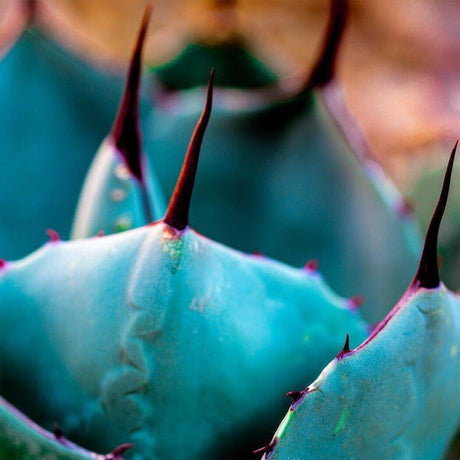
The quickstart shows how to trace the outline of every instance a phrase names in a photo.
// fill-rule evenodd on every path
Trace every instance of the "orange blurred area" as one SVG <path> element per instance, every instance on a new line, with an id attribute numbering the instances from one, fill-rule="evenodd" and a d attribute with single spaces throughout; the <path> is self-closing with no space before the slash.
<path id="1" fill-rule="evenodd" d="M 406 0 L 402 2 L 351 0 L 351 19 L 339 60 L 338 73 L 344 85 L 351 109 L 368 136 L 383 164 L 399 185 L 406 189 L 422 168 L 442 162 L 460 131 L 460 3 L 456 0 Z M 147 64 L 157 64 L 169 60 L 193 39 L 211 42 L 224 42 L 234 36 L 243 37 L 254 54 L 283 76 L 307 72 L 317 52 L 325 27 L 329 3 L 324 0 L 213 0 L 157 0 L 154 4 L 154 11 L 145 53 Z M 21 0 L 0 0 L 0 17 L 6 18 L 7 6 L 18 8 L 19 4 L 34 3 L 35 20 L 72 51 L 101 65 L 125 66 L 146 1 L 142 0 L 38 0 L 32 2 Z M 4 36 L 7 21 L 3 19 L 0 30 Z M 411 161 L 417 154 L 417 162 Z"/>

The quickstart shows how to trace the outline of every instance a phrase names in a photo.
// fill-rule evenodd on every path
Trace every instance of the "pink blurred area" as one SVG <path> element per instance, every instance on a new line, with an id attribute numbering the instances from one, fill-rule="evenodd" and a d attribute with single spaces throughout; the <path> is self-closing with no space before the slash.
<path id="1" fill-rule="evenodd" d="M 351 18 L 339 62 L 339 72 L 352 110 L 368 136 L 384 166 L 398 183 L 405 188 L 415 172 L 413 164 L 419 168 L 440 163 L 459 134 L 460 117 L 460 3 L 456 0 L 407 0 L 403 2 L 351 0 Z M 170 60 L 190 40 L 223 42 L 236 35 L 243 37 L 254 54 L 283 76 L 307 72 L 317 51 L 326 23 L 329 2 L 322 0 L 242 0 L 238 1 L 208 0 L 156 0 L 146 50 L 146 60 L 150 65 Z M 24 18 L 18 11 L 26 11 L 33 4 L 35 21 L 71 50 L 100 65 L 125 66 L 145 3 L 141 0 L 37 0 L 0 0 L 0 45 L 24 25 Z"/>

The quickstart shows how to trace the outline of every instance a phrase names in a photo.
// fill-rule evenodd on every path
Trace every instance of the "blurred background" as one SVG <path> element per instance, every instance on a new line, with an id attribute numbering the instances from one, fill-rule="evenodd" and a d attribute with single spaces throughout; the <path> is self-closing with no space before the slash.
<path id="1" fill-rule="evenodd" d="M 460 3 L 456 0 L 407 0 L 403 2 L 351 0 L 351 18 L 339 59 L 338 74 L 344 86 L 351 109 L 369 138 L 384 166 L 403 191 L 409 190 L 422 169 L 441 164 L 459 133 L 460 118 Z M 144 60 L 150 66 L 167 62 L 192 40 L 222 43 L 234 36 L 242 37 L 256 56 L 283 77 L 299 73 L 307 73 L 316 54 L 326 24 L 329 2 L 322 0 L 213 0 L 156 0 Z M 145 5 L 145 0 L 38 0 L 34 1 L 0 0 L 0 44 L 5 44 L 24 27 L 25 15 L 19 14 L 18 3 L 27 4 L 32 8 L 35 22 L 71 51 L 96 65 L 121 71 L 126 66 L 141 15 Z"/>

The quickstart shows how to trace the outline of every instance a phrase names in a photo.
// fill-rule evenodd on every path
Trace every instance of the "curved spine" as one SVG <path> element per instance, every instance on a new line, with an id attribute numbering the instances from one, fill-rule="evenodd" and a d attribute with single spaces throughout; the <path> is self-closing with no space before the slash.
<path id="1" fill-rule="evenodd" d="M 164 220 L 166 224 L 178 230 L 183 230 L 188 225 L 189 215 L 189 210 L 198 164 L 201 146 L 210 117 L 212 108 L 214 70 L 212 68 L 207 89 L 207 96 L 205 106 L 192 136 L 180 174 L 179 178 L 168 207 Z"/>

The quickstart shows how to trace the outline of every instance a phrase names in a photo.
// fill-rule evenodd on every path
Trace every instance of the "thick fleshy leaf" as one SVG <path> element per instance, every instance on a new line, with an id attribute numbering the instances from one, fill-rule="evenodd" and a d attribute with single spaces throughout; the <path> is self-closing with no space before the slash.
<path id="1" fill-rule="evenodd" d="M 143 151 L 142 140 L 139 123 L 139 93 L 142 65 L 142 50 L 150 16 L 150 3 L 146 8 L 132 56 L 131 62 L 126 80 L 125 89 L 111 134 L 104 140 L 94 160 L 84 185 L 74 222 L 72 238 L 81 238 L 95 236 L 101 232 L 108 234 L 142 226 L 159 219 L 164 215 L 165 207 L 157 181 Z"/>
<path id="2" fill-rule="evenodd" d="M 293 405 L 275 434 L 277 445 L 272 454 L 265 456 L 271 459 L 344 458 L 441 458 L 460 421 L 460 401 L 458 397 L 458 380 L 460 376 L 460 299 L 442 287 L 433 290 L 422 289 L 410 292 L 402 299 L 388 324 L 369 342 L 340 359 L 335 359 L 308 388 L 303 400 Z"/>
<path id="3" fill-rule="evenodd" d="M 215 455 L 222 447 L 237 427 L 259 426 L 260 435 L 243 439 L 247 453 L 257 445 L 282 412 L 283 400 L 276 396 L 288 390 L 293 381 L 299 384 L 317 373 L 349 330 L 354 341 L 363 340 L 366 330 L 358 315 L 347 308 L 347 301 L 334 295 L 317 274 L 291 268 L 258 256 L 246 256 L 205 239 L 191 230 L 179 232 L 161 223 L 111 236 L 65 243 L 51 243 L 22 261 L 6 264 L 0 277 L 0 322 L 1 390 L 24 410 L 32 411 L 37 420 L 53 418 L 74 440 L 102 450 L 122 439 L 133 441 L 145 457 L 178 458 Z M 38 401 L 45 401 L 48 412 L 44 414 Z M 96 426 L 105 426 L 102 434 Z M 263 415 L 264 423 L 256 420 Z"/>
<path id="4" fill-rule="evenodd" d="M 460 424 L 460 399 L 458 395 L 458 381 L 460 377 L 460 297 L 448 291 L 440 281 L 436 254 L 438 231 L 446 204 L 456 147 L 451 156 L 440 198 L 429 226 L 418 270 L 409 288 L 387 317 L 380 323 L 365 342 L 352 351 L 348 345 L 348 337 L 344 348 L 311 385 L 296 394 L 295 400 L 269 445 L 261 450 L 265 459 L 350 458 L 441 458 Z"/>
<path id="5" fill-rule="evenodd" d="M 7 258 L 22 257 L 42 244 L 46 228 L 54 228 L 66 239 L 69 235 L 73 216 L 83 181 L 97 147 L 109 130 L 115 113 L 123 82 L 112 75 L 94 69 L 71 55 L 38 30 L 33 28 L 22 35 L 0 62 L 0 136 L 1 140 L 0 171 L 0 257 Z"/>
<path id="6" fill-rule="evenodd" d="M 270 90 L 239 91 L 222 88 L 216 90 L 214 115 L 211 121 L 207 144 L 210 154 L 203 163 L 195 193 L 195 205 L 191 212 L 191 222 L 196 229 L 225 244 L 247 252 L 258 250 L 269 256 L 300 267 L 309 259 L 317 259 L 328 282 L 341 294 L 349 296 L 361 294 L 366 300 L 362 313 L 372 322 L 378 321 L 389 309 L 409 282 L 416 265 L 421 242 L 413 216 L 407 214 L 403 199 L 377 162 L 361 130 L 350 114 L 334 76 L 335 60 L 346 18 L 347 1 L 333 0 L 329 25 L 318 61 L 301 91 L 288 94 L 279 87 Z M 169 194 L 173 189 L 187 139 L 201 107 L 202 88 L 181 91 L 168 89 L 157 101 L 152 113 L 151 126 L 146 143 L 164 191 Z"/>
<path id="7" fill-rule="evenodd" d="M 122 460 L 122 453 L 128 448 L 133 446 L 127 445 L 121 446 L 110 454 L 106 455 L 102 455 L 91 452 L 76 445 L 65 438 L 56 426 L 55 433 L 50 433 L 37 425 L 2 398 L 0 396 L 0 457 L 7 460 L 37 458 L 82 459 L 107 460 Z"/>
<path id="8" fill-rule="evenodd" d="M 394 301 L 416 263 L 409 246 L 418 246 L 414 232 L 412 218 L 400 218 L 394 209 L 404 209 L 400 196 L 374 163 L 360 164 L 343 143 L 334 141 L 337 130 L 331 127 L 339 117 L 328 115 L 322 94 L 326 92 L 327 85 L 290 99 L 274 99 L 257 92 L 228 93 L 217 97 L 217 108 L 208 142 L 212 153 L 204 166 L 196 192 L 197 204 L 192 211 L 192 222 L 197 229 L 222 242 L 248 252 L 259 250 L 268 255 L 299 266 L 309 259 L 318 259 L 329 283 L 343 295 L 363 294 L 366 301 L 362 311 L 371 322 L 377 320 L 385 308 Z M 7 258 L 19 257 L 40 245 L 46 228 L 55 228 L 66 239 L 84 173 L 96 145 L 107 131 L 115 109 L 117 92 L 103 75 L 93 79 L 94 70 L 64 53 L 41 34 L 27 32 L 0 64 L 0 80 L 5 96 L 4 120 L 0 124 L 6 152 L 14 151 L 21 163 L 11 162 L 11 155 L 5 155 L 1 179 L 4 201 L 0 208 L 3 219 L 0 225 L 0 256 Z M 186 92 L 173 92 L 171 98 L 162 98 L 150 124 L 152 133 L 147 141 L 150 159 L 161 177 L 161 186 L 165 192 L 171 193 L 188 135 L 197 116 L 199 89 Z M 111 231 L 114 221 L 118 230 L 139 224 L 135 218 L 124 218 L 124 204 L 117 201 L 125 195 L 117 186 L 112 190 L 112 181 L 102 182 L 94 187 L 104 193 L 105 206 L 109 207 L 107 231 Z M 103 230 L 96 220 L 88 235 Z M 103 211 L 97 210 L 86 217 L 90 220 Z M 101 202 L 96 192 L 89 201 Z M 22 135 L 26 125 L 28 136 Z M 41 177 L 49 177 L 44 184 Z"/>
<path id="9" fill-rule="evenodd" d="M 248 256 L 210 241 L 188 228 L 188 214 L 201 146 L 212 107 L 212 73 L 205 106 L 192 137 L 178 182 L 163 222 L 120 234 L 65 243 L 55 239 L 23 261 L 3 263 L 0 282 L 0 390 L 35 414 L 38 420 L 53 417 L 70 435 L 77 426 L 76 435 L 100 449 L 122 437 L 135 443 L 142 458 L 213 458 L 224 450 L 227 455 L 247 455 L 259 438 L 250 427 L 255 427 L 262 437 L 280 414 L 282 402 L 276 395 L 286 391 L 288 381 L 300 381 L 317 373 L 347 330 L 355 341 L 366 337 L 366 327 L 349 301 L 336 296 L 313 270 L 292 268 L 259 256 Z M 236 448 L 230 443 L 236 429 L 248 434 Z M 37 403 L 50 394 L 61 397 L 47 401 L 45 414 Z"/>
<path id="10" fill-rule="evenodd" d="M 361 294 L 367 299 L 362 311 L 370 321 L 378 321 L 408 283 L 417 263 L 416 251 L 420 249 L 419 235 L 412 217 L 398 214 L 403 199 L 375 161 L 359 161 L 337 128 L 327 100 L 328 94 L 336 91 L 335 83 L 300 99 L 276 106 L 253 108 L 233 108 L 219 97 L 221 93 L 216 91 L 214 112 L 206 142 L 208 154 L 201 167 L 190 218 L 193 226 L 214 239 L 247 252 L 258 251 L 299 267 L 311 258 L 319 260 L 321 269 L 331 286 L 343 295 Z M 202 92 L 197 90 L 186 94 L 175 94 L 167 105 L 157 107 L 151 122 L 150 138 L 145 138 L 161 184 L 166 193 L 171 193 L 182 159 L 181 153 L 187 144 L 184 133 L 190 132 L 197 117 L 198 101 L 202 101 Z"/>

